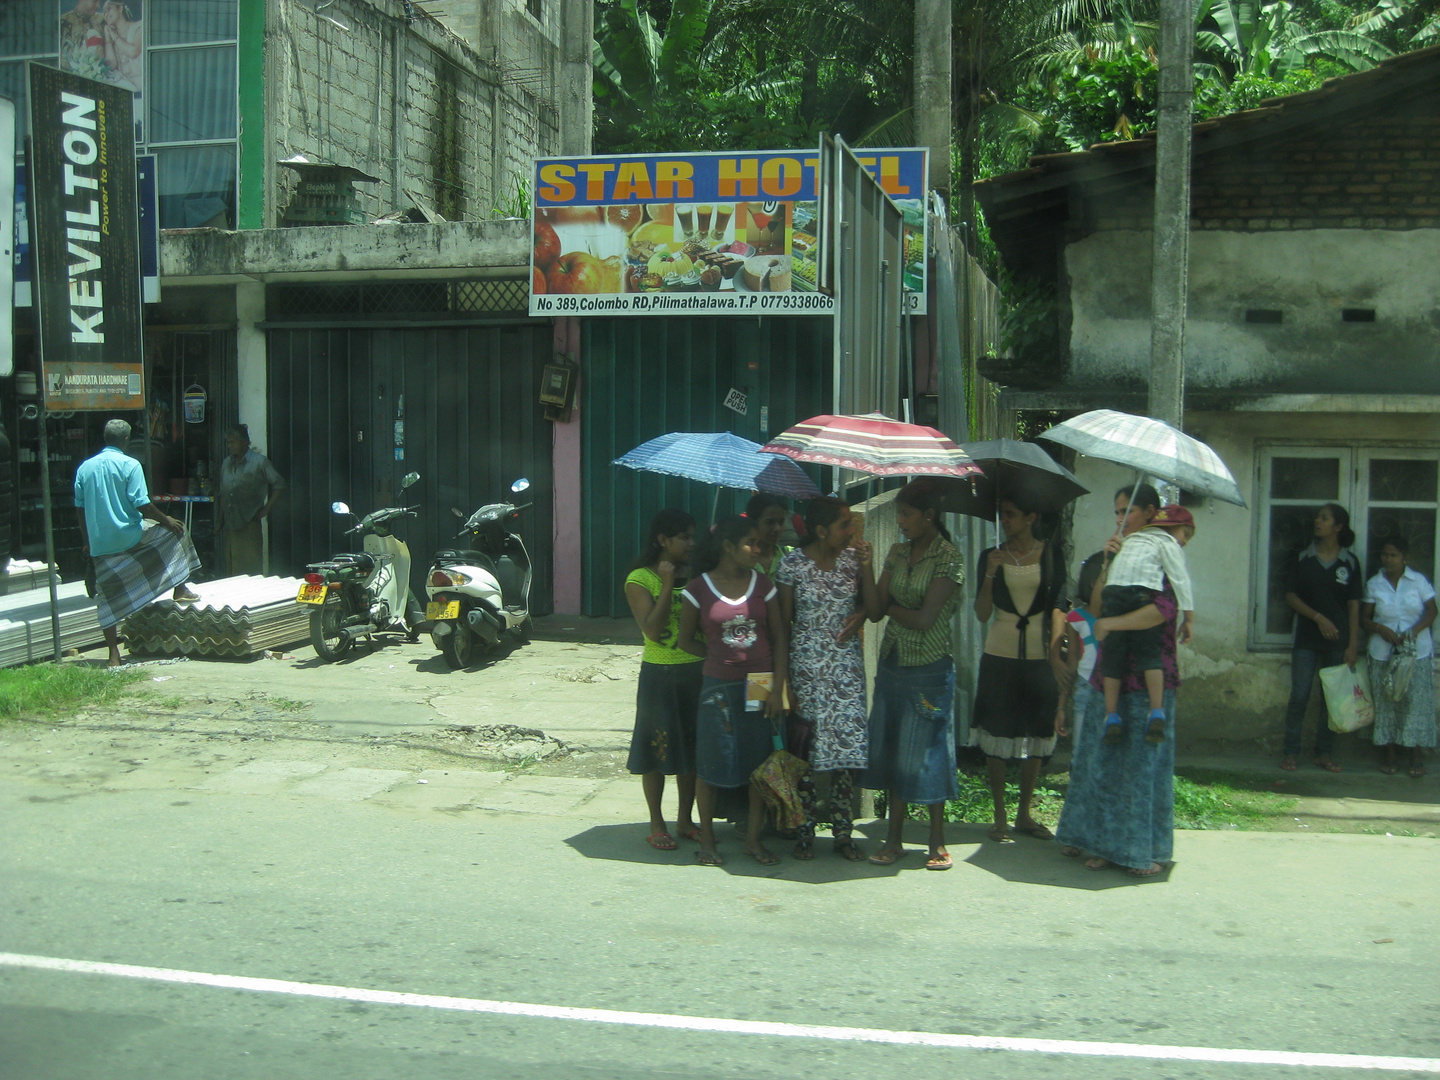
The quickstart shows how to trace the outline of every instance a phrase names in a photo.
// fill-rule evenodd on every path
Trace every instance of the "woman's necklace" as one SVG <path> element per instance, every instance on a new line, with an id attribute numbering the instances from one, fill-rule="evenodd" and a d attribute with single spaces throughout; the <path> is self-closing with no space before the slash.
<path id="1" fill-rule="evenodd" d="M 1032 542 L 1023 555 L 1017 557 L 1010 545 L 1012 541 L 1007 541 L 1005 545 L 1005 551 L 1015 565 L 1019 566 L 1034 553 L 1039 542 L 1032 538 Z"/>

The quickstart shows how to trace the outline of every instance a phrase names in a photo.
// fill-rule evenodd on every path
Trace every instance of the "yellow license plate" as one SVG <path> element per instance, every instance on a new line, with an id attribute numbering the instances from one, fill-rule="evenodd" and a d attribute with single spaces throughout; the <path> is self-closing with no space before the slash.
<path id="1" fill-rule="evenodd" d="M 426 617 L 428 621 L 440 621 L 457 620 L 460 616 L 460 601 L 440 602 L 433 601 L 427 604 Z"/>
<path id="2" fill-rule="evenodd" d="M 297 597 L 297 602 L 302 603 L 322 605 L 326 600 L 328 589 L 326 584 L 302 584 Z"/>

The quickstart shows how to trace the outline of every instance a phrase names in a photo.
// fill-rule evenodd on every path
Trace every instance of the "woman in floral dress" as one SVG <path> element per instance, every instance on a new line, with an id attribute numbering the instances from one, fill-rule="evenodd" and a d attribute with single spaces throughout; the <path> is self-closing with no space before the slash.
<path id="1" fill-rule="evenodd" d="M 776 573 L 783 623 L 791 627 L 790 688 L 795 713 L 814 736 L 807 755 L 813 773 L 800 787 L 807 821 L 799 828 L 794 858 L 812 859 L 816 817 L 813 772 L 830 773 L 830 818 L 835 852 L 854 862 L 862 856 L 852 839 L 851 805 L 854 783 L 853 770 L 868 766 L 867 722 L 863 649 L 857 630 L 867 611 L 878 609 L 879 600 L 868 542 L 853 542 L 856 519 L 842 500 L 821 497 L 811 501 L 805 520 L 807 534 L 798 548 L 783 556 Z"/>

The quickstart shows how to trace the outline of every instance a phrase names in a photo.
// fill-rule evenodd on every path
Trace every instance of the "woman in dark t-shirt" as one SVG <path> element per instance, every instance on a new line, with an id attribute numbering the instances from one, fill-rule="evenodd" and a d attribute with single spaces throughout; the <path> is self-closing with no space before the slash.
<path id="1" fill-rule="evenodd" d="M 1286 714 L 1281 769 L 1296 771 L 1302 745 L 1303 723 L 1316 676 L 1320 669 L 1344 663 L 1354 668 L 1359 642 L 1359 610 L 1364 591 L 1364 579 L 1358 559 L 1350 549 L 1355 541 L 1347 509 L 1331 502 L 1321 507 L 1314 521 L 1314 542 L 1301 552 L 1289 570 L 1286 581 L 1286 602 L 1297 615 L 1292 657 L 1292 687 Z M 1329 726 L 1327 711 L 1322 708 L 1315 739 L 1315 764 L 1328 772 L 1340 772 L 1342 768 L 1331 759 L 1334 735 Z"/>

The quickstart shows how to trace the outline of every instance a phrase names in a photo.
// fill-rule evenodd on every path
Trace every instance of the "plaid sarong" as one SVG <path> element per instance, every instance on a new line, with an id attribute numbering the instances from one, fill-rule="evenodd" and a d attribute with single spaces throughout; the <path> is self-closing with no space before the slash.
<path id="1" fill-rule="evenodd" d="M 172 589 L 187 582 L 194 570 L 199 568 L 200 560 L 188 534 L 177 536 L 168 529 L 146 520 L 141 539 L 126 551 L 94 557 L 98 619 L 101 627 L 111 627 Z"/>

